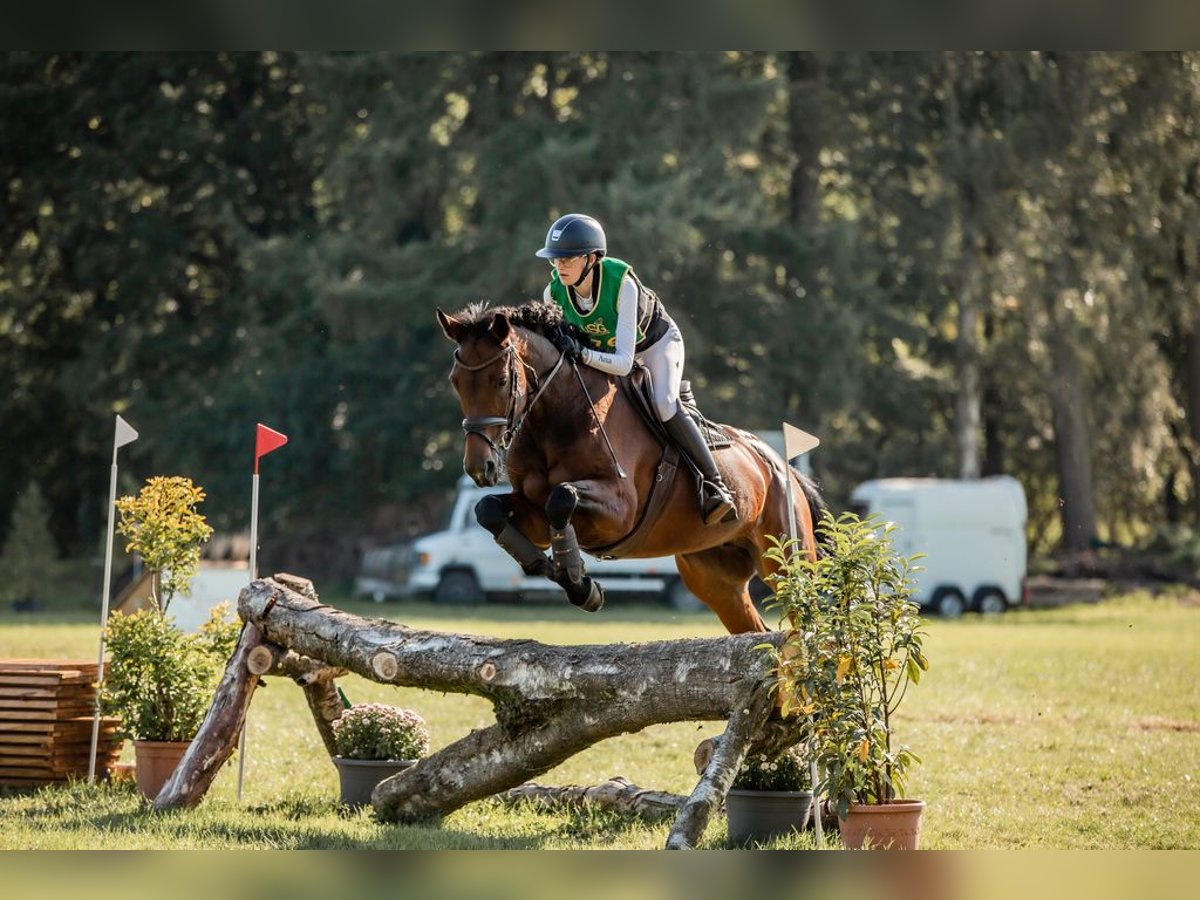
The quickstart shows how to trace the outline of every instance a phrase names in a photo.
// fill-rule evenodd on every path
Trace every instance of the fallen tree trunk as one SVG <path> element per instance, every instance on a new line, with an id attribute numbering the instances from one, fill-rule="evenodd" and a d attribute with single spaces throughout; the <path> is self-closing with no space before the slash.
<path id="1" fill-rule="evenodd" d="M 641 788 L 621 776 L 615 776 L 600 784 L 591 786 L 576 785 L 550 786 L 528 783 L 508 790 L 500 797 L 509 804 L 526 803 L 542 809 L 578 809 L 590 806 L 639 818 L 650 823 L 657 823 L 674 818 L 687 798 L 680 795 Z"/>
<path id="2" fill-rule="evenodd" d="M 224 760 L 230 755 L 260 673 L 286 673 L 302 685 L 325 744 L 332 754 L 331 723 L 341 712 L 333 679 L 349 671 L 382 683 L 482 696 L 492 703 L 498 724 L 471 733 L 378 785 L 371 800 L 378 817 L 395 823 L 436 820 L 468 803 L 518 787 L 598 741 L 665 722 L 727 720 L 726 732 L 709 749 L 700 782 L 691 796 L 680 801 L 667 847 L 695 847 L 747 752 L 779 741 L 779 728 L 767 724 L 773 707 L 767 686 L 773 659 L 760 644 L 778 647 L 784 636 L 755 634 L 688 640 L 572 647 L 412 629 L 381 619 L 363 619 L 320 603 L 310 583 L 290 575 L 255 581 L 241 591 L 238 608 L 247 629 L 223 681 L 201 735 L 206 749 L 187 756 L 155 802 L 157 810 L 196 805 Z M 668 801 L 670 794 L 649 795 L 624 782 L 645 808 Z"/>
<path id="3" fill-rule="evenodd" d="M 337 670 L 349 670 L 377 682 L 485 697 L 494 707 L 497 724 L 471 733 L 378 785 L 371 800 L 378 817 L 388 822 L 434 821 L 470 802 L 514 789 L 600 740 L 667 722 L 724 720 L 729 724 L 693 795 L 681 805 L 668 846 L 694 847 L 714 810 L 719 806 L 744 755 L 768 734 L 765 724 L 772 707 L 765 688 L 771 668 L 771 656 L 758 645 L 779 645 L 784 635 L 777 633 L 611 645 L 563 646 L 415 629 L 379 619 L 364 619 L 318 603 L 314 593 L 300 593 L 277 580 L 261 579 L 242 590 L 238 603 L 242 620 L 260 630 L 265 642 Z"/>

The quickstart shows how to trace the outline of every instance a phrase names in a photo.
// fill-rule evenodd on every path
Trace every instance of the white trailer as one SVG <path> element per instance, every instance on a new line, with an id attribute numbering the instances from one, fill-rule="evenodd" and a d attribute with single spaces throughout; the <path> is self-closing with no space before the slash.
<path id="1" fill-rule="evenodd" d="M 1021 483 L 1011 476 L 994 476 L 980 479 L 950 480 L 919 478 L 888 478 L 863 482 L 851 494 L 851 508 L 860 515 L 878 514 L 882 520 L 900 526 L 893 534 L 894 549 L 903 556 L 924 553 L 915 600 L 944 617 L 953 618 L 968 609 L 992 615 L 1025 601 L 1027 504 Z"/>

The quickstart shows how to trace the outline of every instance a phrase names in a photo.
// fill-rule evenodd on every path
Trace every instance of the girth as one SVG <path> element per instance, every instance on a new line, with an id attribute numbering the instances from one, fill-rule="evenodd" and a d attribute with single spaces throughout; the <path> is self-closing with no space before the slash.
<path id="1" fill-rule="evenodd" d="M 619 558 L 631 555 L 642 547 L 668 502 L 682 455 L 671 442 L 653 407 L 653 401 L 647 389 L 649 381 L 647 370 L 636 364 L 629 376 L 616 379 L 619 388 L 663 447 L 663 452 L 658 465 L 648 498 L 634 527 L 627 535 L 614 543 L 600 548 L 586 548 L 589 553 L 600 558 Z"/>

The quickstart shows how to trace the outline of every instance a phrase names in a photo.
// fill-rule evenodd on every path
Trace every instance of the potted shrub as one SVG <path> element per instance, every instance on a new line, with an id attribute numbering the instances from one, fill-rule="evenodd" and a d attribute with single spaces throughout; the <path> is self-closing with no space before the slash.
<path id="1" fill-rule="evenodd" d="M 799 748 L 791 747 L 774 756 L 760 754 L 747 756 L 737 774 L 725 801 L 729 839 L 737 845 L 753 841 L 762 842 L 802 830 L 807 826 L 813 803 L 808 762 Z"/>
<path id="2" fill-rule="evenodd" d="M 219 607 L 196 634 L 184 634 L 166 614 L 173 595 L 186 595 L 198 566 L 200 545 L 212 532 L 195 508 L 205 494 L 187 478 L 157 477 L 149 479 L 137 496 L 118 499 L 119 531 L 127 540 L 127 552 L 137 552 L 152 575 L 153 606 L 130 615 L 113 614 L 105 629 L 108 663 L 101 699 L 106 712 L 121 716 L 121 733 L 134 741 L 137 782 L 142 795 L 152 800 L 182 757 L 203 720 L 225 660 L 232 653 L 239 630 L 238 623 L 224 621 L 225 608 Z"/>
<path id="3" fill-rule="evenodd" d="M 825 553 L 813 562 L 782 541 L 767 552 L 783 566 L 774 581 L 775 600 L 790 630 L 776 657 L 776 674 L 784 691 L 785 711 L 812 716 L 812 745 L 823 776 L 816 789 L 835 805 L 844 844 L 855 849 L 864 845 L 916 849 L 925 802 L 904 797 L 907 771 L 919 759 L 894 736 L 894 715 L 910 684 L 916 684 L 929 665 L 923 651 L 919 608 L 912 599 L 916 556 L 906 558 L 894 553 L 891 536 L 895 526 L 847 513 L 835 519 L 827 515 L 817 528 Z"/>
<path id="4" fill-rule="evenodd" d="M 354 807 L 369 805 L 374 788 L 383 780 L 409 767 L 428 752 L 430 737 L 425 720 L 414 711 L 378 703 L 367 703 L 348 707 L 332 725 L 336 752 L 333 761 L 339 772 L 340 798 L 343 805 Z"/>

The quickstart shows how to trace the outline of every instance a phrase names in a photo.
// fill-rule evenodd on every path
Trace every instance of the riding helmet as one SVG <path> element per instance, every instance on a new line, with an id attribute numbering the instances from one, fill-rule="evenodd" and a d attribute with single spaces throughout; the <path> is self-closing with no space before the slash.
<path id="1" fill-rule="evenodd" d="M 561 217 L 554 222 L 547 233 L 544 247 L 536 252 L 537 257 L 549 259 L 579 256 L 592 252 L 597 252 L 603 256 L 607 251 L 606 235 L 599 222 L 594 218 L 585 214 L 571 213 Z"/>

